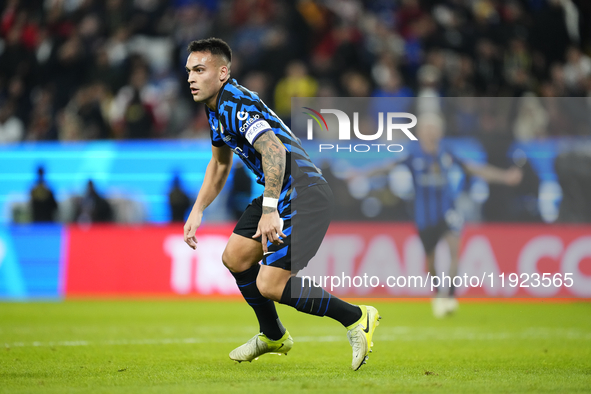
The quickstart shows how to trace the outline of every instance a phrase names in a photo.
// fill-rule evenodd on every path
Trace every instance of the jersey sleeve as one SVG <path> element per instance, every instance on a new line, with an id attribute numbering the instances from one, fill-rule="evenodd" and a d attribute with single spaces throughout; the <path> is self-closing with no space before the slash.
<path id="1" fill-rule="evenodd" d="M 221 147 L 225 144 L 219 134 L 216 132 L 210 127 L 210 134 L 212 145 L 216 147 Z"/>

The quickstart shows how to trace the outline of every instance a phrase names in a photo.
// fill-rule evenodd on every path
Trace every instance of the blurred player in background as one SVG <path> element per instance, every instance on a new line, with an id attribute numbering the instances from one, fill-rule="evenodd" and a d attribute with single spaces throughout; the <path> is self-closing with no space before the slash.
<path id="1" fill-rule="evenodd" d="M 440 145 L 444 130 L 443 118 L 433 112 L 419 116 L 417 127 L 417 136 L 419 144 L 412 145 L 406 158 L 400 161 L 394 161 L 380 168 L 373 169 L 363 175 L 368 176 L 385 175 L 402 163 L 407 166 L 412 174 L 415 193 L 414 211 L 414 220 L 426 254 L 427 267 L 431 276 L 436 276 L 435 263 L 435 247 L 442 238 L 447 243 L 451 254 L 450 277 L 456 276 L 458 268 L 460 233 L 464 220 L 454 207 L 454 196 L 450 186 L 448 173 L 453 164 L 459 165 L 466 174 L 478 176 L 490 183 L 499 183 L 513 186 L 521 183 L 522 173 L 518 166 L 505 170 L 489 165 L 477 165 L 464 162 Z M 457 311 L 458 303 L 454 296 L 455 289 L 453 283 L 446 294 L 443 288 L 437 288 L 435 296 L 432 300 L 433 313 L 435 317 L 442 317 Z"/>
<path id="2" fill-rule="evenodd" d="M 379 319 L 378 311 L 374 307 L 352 305 L 333 296 L 320 287 L 305 282 L 294 274 L 306 266 L 317 251 L 329 226 L 333 203 L 332 193 L 321 173 L 310 159 L 288 127 L 260 99 L 257 94 L 248 90 L 230 78 L 231 49 L 224 41 L 214 38 L 190 42 L 186 70 L 193 100 L 205 104 L 210 127 L 212 144 L 212 157 L 207 167 L 203 184 L 184 228 L 184 241 L 193 249 L 197 248 L 196 230 L 200 226 L 204 210 L 217 196 L 224 186 L 232 164 L 232 152 L 238 155 L 247 167 L 255 173 L 258 182 L 265 186 L 264 193 L 246 208 L 230 237 L 222 258 L 224 265 L 229 269 L 246 301 L 254 310 L 260 325 L 260 333 L 230 353 L 230 358 L 237 361 L 250 361 L 266 353 L 286 353 L 292 348 L 293 340 L 281 323 L 275 308 L 274 301 L 289 305 L 302 312 L 318 316 L 328 316 L 338 321 L 347 328 L 349 341 L 353 349 L 352 369 L 356 370 L 365 362 L 372 346 L 372 336 Z M 292 208 L 297 199 L 297 211 Z M 292 298 L 292 291 L 300 296 Z"/>

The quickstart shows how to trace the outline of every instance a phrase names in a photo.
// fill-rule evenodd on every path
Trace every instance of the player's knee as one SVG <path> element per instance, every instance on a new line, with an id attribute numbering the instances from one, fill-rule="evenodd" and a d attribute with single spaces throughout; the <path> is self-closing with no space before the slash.
<path id="1" fill-rule="evenodd" d="M 239 272 L 240 270 L 238 266 L 238 263 L 231 252 L 226 248 L 223 253 L 222 256 L 222 262 L 230 271 L 235 272 Z"/>
<path id="2" fill-rule="evenodd" d="M 279 301 L 281 297 L 277 288 L 277 285 L 266 280 L 260 276 L 257 279 L 257 287 L 262 296 L 266 298 L 270 299 L 274 301 Z"/>
<path id="3" fill-rule="evenodd" d="M 234 248 L 226 247 L 222 255 L 222 263 L 232 272 L 237 273 L 242 272 L 250 268 L 254 264 L 258 262 L 245 256 L 245 255 L 240 253 Z"/>

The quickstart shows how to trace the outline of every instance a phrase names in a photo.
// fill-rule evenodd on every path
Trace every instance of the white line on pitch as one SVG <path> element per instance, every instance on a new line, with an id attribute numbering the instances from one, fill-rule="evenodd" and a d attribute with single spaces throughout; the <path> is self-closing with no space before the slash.
<path id="1" fill-rule="evenodd" d="M 389 327 L 383 329 L 375 335 L 374 341 L 416 341 L 439 340 L 493 340 L 516 339 L 532 340 L 553 339 L 578 340 L 591 340 L 591 332 L 574 329 L 548 328 L 531 328 L 518 332 L 484 332 L 464 327 L 450 329 L 445 328 Z M 5 343 L 5 347 L 59 347 L 102 346 L 133 345 L 157 345 L 180 344 L 223 343 L 242 343 L 246 338 L 221 338 L 217 339 L 192 337 L 194 338 L 162 338 L 103 340 L 95 341 L 83 340 L 53 341 L 45 342 L 41 341 Z M 346 342 L 346 335 L 329 335 L 325 336 L 294 336 L 295 342 Z"/>

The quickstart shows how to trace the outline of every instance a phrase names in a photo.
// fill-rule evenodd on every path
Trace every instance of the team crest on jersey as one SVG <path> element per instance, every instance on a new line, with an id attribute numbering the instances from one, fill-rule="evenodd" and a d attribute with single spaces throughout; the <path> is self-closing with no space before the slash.
<path id="1" fill-rule="evenodd" d="M 231 135 L 225 135 L 224 132 L 224 128 L 222 123 L 220 122 L 219 121 L 219 126 L 218 128 L 220 132 L 220 136 L 221 135 L 224 142 L 227 142 L 231 140 Z"/>

